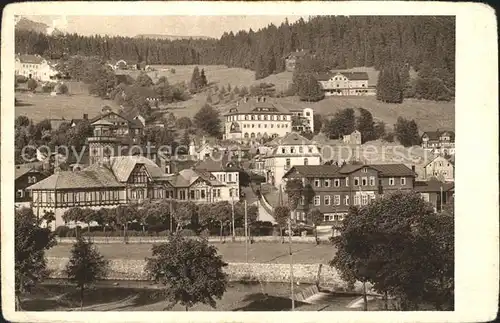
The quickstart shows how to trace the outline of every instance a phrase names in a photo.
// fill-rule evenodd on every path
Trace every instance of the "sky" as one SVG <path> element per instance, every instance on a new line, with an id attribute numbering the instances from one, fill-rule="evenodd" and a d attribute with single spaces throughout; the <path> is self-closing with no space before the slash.
<path id="1" fill-rule="evenodd" d="M 261 16 L 25 16 L 26 18 L 34 21 L 41 22 L 65 32 L 76 33 L 83 35 L 106 34 L 111 36 L 115 35 L 126 36 L 134 36 L 140 34 L 159 34 L 183 36 L 206 36 L 218 38 L 225 32 L 253 29 L 255 31 L 272 23 L 279 26 L 287 17 L 290 23 L 294 22 L 300 18 L 300 16 L 277 16 L 263 15 Z"/>

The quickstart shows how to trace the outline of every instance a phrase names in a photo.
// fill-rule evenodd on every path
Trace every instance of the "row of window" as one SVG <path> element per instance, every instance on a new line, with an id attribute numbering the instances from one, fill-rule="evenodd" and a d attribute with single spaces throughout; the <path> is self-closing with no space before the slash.
<path id="1" fill-rule="evenodd" d="M 244 137 L 245 139 L 252 138 L 259 138 L 263 137 L 265 138 L 270 136 L 270 137 L 274 138 L 278 137 L 278 134 L 274 133 L 275 134 L 268 135 L 267 132 L 263 133 L 263 134 L 259 132 L 257 133 L 250 133 L 246 132 L 244 133 Z"/>
<path id="2" fill-rule="evenodd" d="M 350 199 L 349 195 L 345 195 L 341 204 L 341 195 L 323 195 L 323 205 L 328 206 L 338 206 L 342 205 L 349 206 L 350 204 Z M 368 205 L 369 201 L 375 198 L 375 195 L 363 194 L 361 195 L 354 195 L 354 205 Z M 315 194 L 313 201 L 314 206 L 321 206 L 322 201 L 321 200 L 321 196 Z M 302 199 L 300 204 L 304 205 L 305 203 L 304 199 Z"/>
<path id="3" fill-rule="evenodd" d="M 244 123 L 243 128 L 267 128 L 267 124 L 245 124 Z M 276 124 L 276 128 L 288 128 L 289 126 L 289 124 Z M 274 128 L 274 124 L 270 124 L 269 128 Z"/>
<path id="4" fill-rule="evenodd" d="M 341 213 L 343 214 L 324 214 L 324 221 L 343 221 L 345 214 Z"/>
<path id="5" fill-rule="evenodd" d="M 258 115 L 253 114 L 251 115 L 237 115 L 227 116 L 227 121 L 247 120 L 252 120 L 271 121 L 282 121 L 291 120 L 289 115 Z"/>
<path id="6" fill-rule="evenodd" d="M 373 175 L 369 177 L 361 177 L 361 180 L 358 176 L 353 178 L 353 182 L 354 186 L 376 186 L 376 179 Z M 332 187 L 332 180 L 328 179 L 314 179 L 314 187 Z M 342 180 L 345 182 L 345 186 L 349 187 L 349 176 L 343 179 L 333 179 L 333 187 L 342 187 Z M 390 177 L 389 180 L 389 186 L 394 186 L 396 181 L 394 177 Z M 400 177 L 399 179 L 400 185 L 406 185 L 406 177 Z"/>
<path id="7" fill-rule="evenodd" d="M 299 147 L 292 146 L 290 147 L 282 147 L 281 149 L 281 153 L 284 154 L 289 154 L 287 153 L 293 154 L 297 152 L 300 153 L 304 153 L 305 149 L 303 146 L 297 146 Z M 308 146 L 307 149 L 308 153 L 313 153 L 313 148 L 312 146 Z"/>
<path id="8" fill-rule="evenodd" d="M 233 175 L 232 173 L 228 173 L 226 177 L 226 173 L 223 174 L 217 174 L 216 177 L 218 181 L 223 182 L 225 183 L 227 178 L 227 182 L 233 182 Z M 238 181 L 238 173 L 234 174 L 234 180 L 235 182 Z"/>
<path id="9" fill-rule="evenodd" d="M 291 168 L 291 159 L 289 158 L 287 158 L 285 162 L 286 162 L 285 167 L 285 169 L 287 169 Z M 304 158 L 303 163 L 303 165 L 308 165 L 308 158 Z"/>

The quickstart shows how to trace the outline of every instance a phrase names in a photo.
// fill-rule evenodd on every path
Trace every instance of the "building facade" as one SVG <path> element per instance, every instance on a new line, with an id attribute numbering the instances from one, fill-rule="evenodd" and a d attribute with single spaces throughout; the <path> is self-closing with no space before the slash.
<path id="1" fill-rule="evenodd" d="M 442 131 L 439 130 L 435 131 L 424 132 L 421 138 L 421 147 L 433 153 L 441 155 L 455 155 L 455 133 L 452 131 Z"/>
<path id="2" fill-rule="evenodd" d="M 454 168 L 454 164 L 451 160 L 446 158 L 442 156 L 437 156 L 427 164 L 424 167 L 424 179 L 429 181 L 432 177 L 445 182 L 454 182 L 454 174 L 455 172 Z"/>
<path id="3" fill-rule="evenodd" d="M 362 143 L 362 137 L 361 133 L 357 130 L 356 130 L 350 134 L 347 134 L 343 136 L 343 142 L 344 144 L 355 145 L 361 145 Z"/>
<path id="4" fill-rule="evenodd" d="M 17 54 L 15 60 L 15 75 L 20 75 L 40 81 L 47 82 L 55 79 L 55 78 L 58 73 L 56 69 L 45 59 L 38 55 L 21 55 Z"/>
<path id="5" fill-rule="evenodd" d="M 168 199 L 180 201 L 191 201 L 197 203 L 210 203 L 220 201 L 237 201 L 239 197 L 239 178 L 237 169 L 233 164 L 229 163 L 220 168 L 216 168 L 211 165 L 200 165 L 200 169 L 184 169 L 174 174 L 167 174 L 156 163 L 149 159 L 141 156 L 121 156 L 106 158 L 82 170 L 66 171 L 59 171 L 48 177 L 28 187 L 35 214 L 42 214 L 46 211 L 53 211 L 56 219 L 52 224 L 52 229 L 64 224 L 62 217 L 67 210 L 74 207 L 97 209 L 104 208 L 113 208 L 120 205 L 139 204 L 149 201 Z"/>
<path id="6" fill-rule="evenodd" d="M 310 140 L 296 133 L 288 133 L 285 137 L 277 139 L 273 143 L 273 148 L 266 154 L 261 156 L 264 164 L 264 175 L 266 178 L 266 182 L 278 188 L 282 185 L 283 176 L 294 166 L 299 165 L 321 165 L 321 155 L 317 146 Z"/>
<path id="7" fill-rule="evenodd" d="M 25 205 L 29 205 L 31 201 L 30 191 L 26 188 L 32 185 L 47 177 L 42 172 L 37 170 L 33 167 L 26 166 L 22 165 L 16 165 L 15 174 L 15 183 L 14 187 L 15 193 L 15 205 L 18 206 Z"/>
<path id="8" fill-rule="evenodd" d="M 301 59 L 302 59 L 308 56 L 308 55 L 312 55 L 310 51 L 302 49 L 297 51 L 289 53 L 289 54 L 283 57 L 285 61 L 285 67 L 286 71 L 292 72 L 295 70 L 297 62 Z"/>
<path id="9" fill-rule="evenodd" d="M 416 174 L 413 170 L 402 164 L 364 165 L 353 165 L 347 164 L 341 167 L 334 165 L 299 166 L 292 167 L 284 176 L 284 180 L 299 179 L 306 185 L 310 185 L 314 193 L 311 203 L 307 205 L 303 198 L 293 216 L 296 221 L 306 221 L 306 215 L 309 210 L 317 209 L 324 215 L 323 224 L 338 225 L 343 219 L 351 205 L 366 205 L 372 200 L 385 194 L 399 190 L 413 191 Z"/>
<path id="10" fill-rule="evenodd" d="M 435 212 L 439 212 L 443 210 L 444 207 L 450 203 L 453 203 L 454 191 L 454 183 L 448 183 L 440 181 L 436 179 L 432 179 L 428 181 L 415 181 L 415 191 L 420 193 L 422 197 L 426 202 L 430 203 L 433 207 Z"/>
<path id="11" fill-rule="evenodd" d="M 224 139 L 236 141 L 241 143 L 258 142 L 262 139 L 275 138 L 282 137 L 293 131 L 293 119 L 299 120 L 300 124 L 295 123 L 295 131 L 314 131 L 314 121 L 313 110 L 309 108 L 300 109 L 295 106 L 290 109 L 279 103 L 265 97 L 259 97 L 255 98 L 246 98 L 238 102 L 233 106 L 229 108 L 229 112 L 225 116 L 225 120 Z"/>
<path id="12" fill-rule="evenodd" d="M 371 95 L 376 95 L 375 88 L 368 85 L 369 78 L 367 72 L 334 72 L 332 73 L 322 74 L 317 76 L 318 81 L 326 97 L 327 96 L 339 95 L 346 96 Z"/>

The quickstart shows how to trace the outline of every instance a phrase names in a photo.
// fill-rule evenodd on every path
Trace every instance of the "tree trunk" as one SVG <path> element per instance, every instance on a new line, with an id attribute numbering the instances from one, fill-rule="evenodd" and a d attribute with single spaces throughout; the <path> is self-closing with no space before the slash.
<path id="1" fill-rule="evenodd" d="M 364 303 L 363 308 L 364 311 L 368 311 L 367 297 L 366 290 L 366 282 L 363 281 L 363 299 Z"/>
<path id="2" fill-rule="evenodd" d="M 16 293 L 15 300 L 16 311 L 22 311 L 21 301 L 19 293 Z"/>
<path id="3" fill-rule="evenodd" d="M 281 243 L 283 244 L 285 242 L 284 239 L 283 231 L 280 225 L 280 229 Z"/>
<path id="4" fill-rule="evenodd" d="M 317 225 L 314 226 L 315 238 L 316 244 L 319 245 L 318 235 L 317 230 Z"/>
<path id="5" fill-rule="evenodd" d="M 80 296 L 81 300 L 80 301 L 80 306 L 82 312 L 83 310 L 84 294 L 84 286 L 81 286 L 80 292 Z"/>
<path id="6" fill-rule="evenodd" d="M 185 309 L 186 313 L 187 312 L 189 308 L 188 307 L 186 304 Z"/>
<path id="7" fill-rule="evenodd" d="M 386 290 L 384 293 L 384 310 L 388 310 L 388 294 Z"/>
<path id="8" fill-rule="evenodd" d="M 223 223 L 224 222 L 220 221 L 220 240 L 222 243 L 223 233 Z"/>

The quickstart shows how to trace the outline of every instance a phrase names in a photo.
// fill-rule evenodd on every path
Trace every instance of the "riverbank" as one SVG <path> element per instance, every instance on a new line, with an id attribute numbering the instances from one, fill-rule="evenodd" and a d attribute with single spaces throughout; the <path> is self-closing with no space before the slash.
<path id="1" fill-rule="evenodd" d="M 86 291 L 84 297 L 84 311 L 185 311 L 184 306 L 178 305 L 169 308 L 169 304 L 158 292 L 158 288 L 145 282 L 121 281 L 98 282 L 96 286 Z M 241 283 L 231 282 L 221 299 L 216 301 L 216 309 L 204 304 L 197 304 L 189 311 L 287 311 L 291 309 L 290 290 L 289 284 L 283 283 Z M 68 286 L 67 281 L 58 281 L 50 280 L 36 287 L 33 293 L 22 298 L 23 311 L 80 311 L 80 293 L 74 286 Z M 331 294 L 327 301 L 314 304 L 299 300 L 295 300 L 295 310 L 302 311 L 317 311 L 321 310 L 336 311 L 353 310 L 346 307 L 356 299 L 356 295 Z M 307 288 L 307 286 L 295 288 L 296 294 Z"/>
<path id="2" fill-rule="evenodd" d="M 224 270 L 228 275 L 230 281 L 237 282 L 255 282 L 278 283 L 286 283 L 290 281 L 290 268 L 289 264 L 249 263 L 228 263 Z M 297 284 L 312 284 L 327 287 L 337 291 L 345 291 L 349 290 L 348 284 L 342 280 L 338 273 L 334 268 L 320 264 L 293 264 L 293 273 L 294 279 Z M 148 279 L 145 269 L 146 260 L 116 259 L 111 259 L 109 262 L 110 268 L 107 280 L 136 281 L 147 281 Z M 60 279 L 65 277 L 63 271 L 68 261 L 68 258 L 60 258 L 48 257 L 47 262 L 48 268 L 50 272 L 50 278 Z M 356 283 L 353 291 L 361 291 L 362 287 L 361 283 Z"/>

